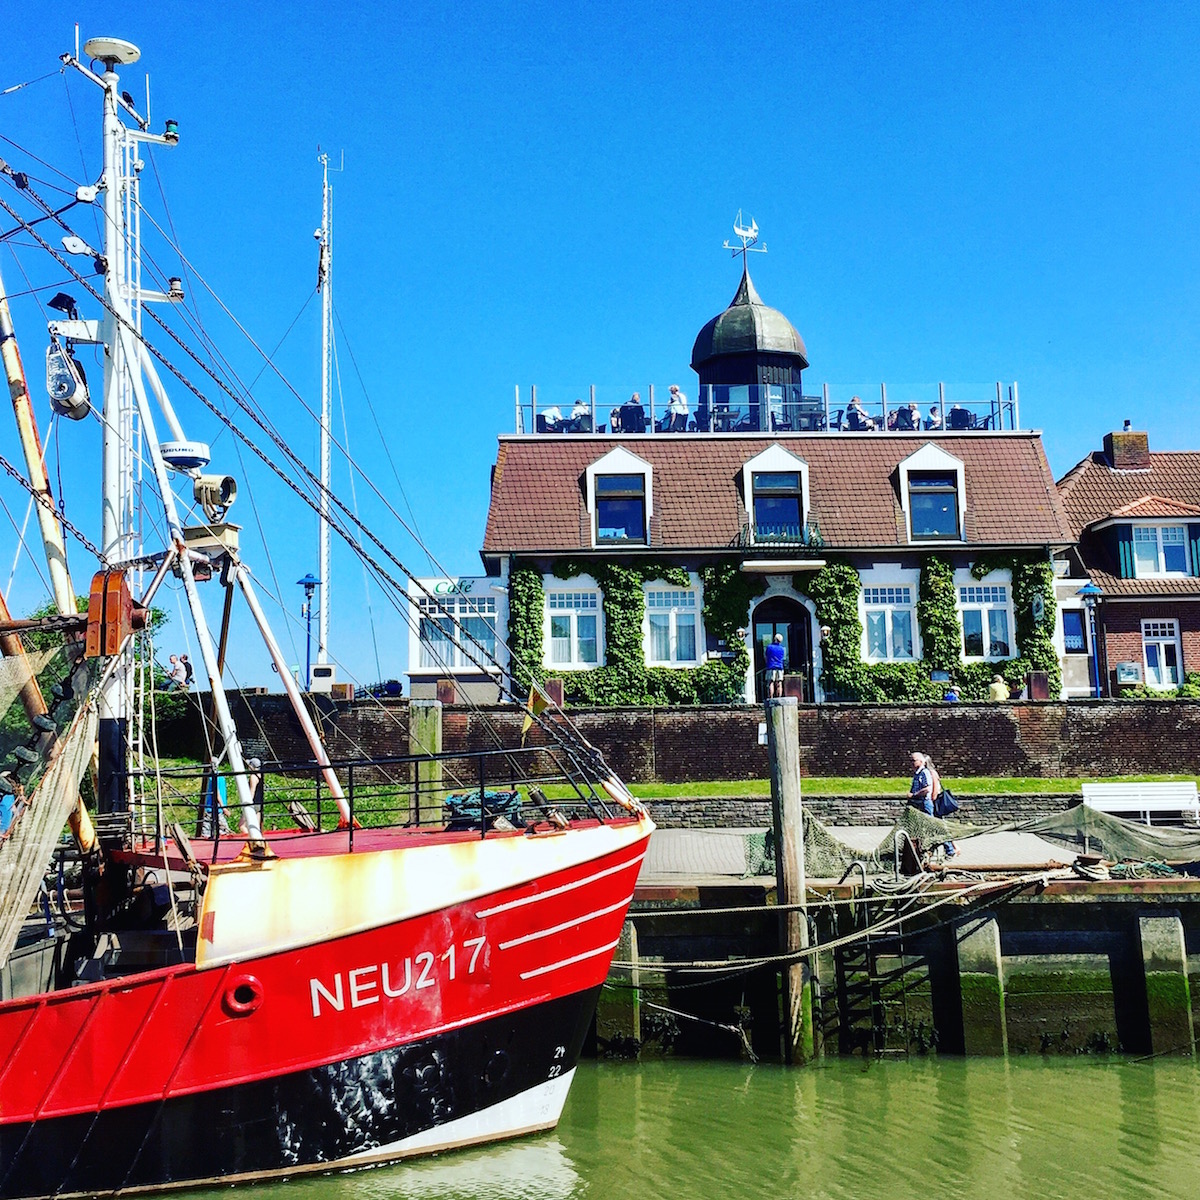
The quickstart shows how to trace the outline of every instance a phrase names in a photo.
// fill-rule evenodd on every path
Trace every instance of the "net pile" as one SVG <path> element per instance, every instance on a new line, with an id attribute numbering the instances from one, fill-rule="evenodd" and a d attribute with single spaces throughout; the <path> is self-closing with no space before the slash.
<path id="1" fill-rule="evenodd" d="M 80 782 L 89 763 L 98 723 L 95 708 L 82 706 L 65 738 L 59 743 L 57 756 L 44 773 L 34 792 L 19 804 L 10 831 L 0 839 L 0 966 L 6 962 L 16 943 L 69 814 L 78 802 Z"/>
<path id="2" fill-rule="evenodd" d="M 1114 863 L 1200 863 L 1200 828 L 1149 826 L 1104 813 L 1083 804 L 1031 821 L 986 826 L 938 819 L 910 806 L 905 808 L 893 827 L 873 849 L 849 845 L 809 812 L 804 815 L 805 870 L 808 878 L 839 879 L 853 862 L 861 862 L 870 874 L 892 871 L 898 843 L 904 835 L 927 849 L 949 841 L 961 843 L 975 836 L 999 833 L 1029 833 L 1062 847 L 1064 863 L 1081 854 L 1097 855 Z M 745 839 L 746 877 L 775 875 L 773 830 L 748 834 Z"/>

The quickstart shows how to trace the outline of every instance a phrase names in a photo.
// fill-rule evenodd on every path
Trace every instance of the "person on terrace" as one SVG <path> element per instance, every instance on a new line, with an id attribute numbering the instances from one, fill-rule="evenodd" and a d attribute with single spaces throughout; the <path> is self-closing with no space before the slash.
<path id="1" fill-rule="evenodd" d="M 862 404 L 861 398 L 856 395 L 851 398 L 846 415 L 847 424 L 851 431 L 870 431 L 876 428 L 875 421 L 865 413 Z"/>

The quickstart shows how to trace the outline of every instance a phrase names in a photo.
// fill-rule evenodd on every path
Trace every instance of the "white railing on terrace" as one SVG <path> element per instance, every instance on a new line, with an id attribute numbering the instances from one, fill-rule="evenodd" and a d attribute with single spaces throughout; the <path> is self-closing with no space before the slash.
<path id="1" fill-rule="evenodd" d="M 523 397 L 519 384 L 514 390 L 516 433 L 635 434 L 822 432 L 834 433 L 940 431 L 956 432 L 1014 430 L 1020 428 L 1018 385 L 996 382 L 993 387 L 956 389 L 952 395 L 945 385 L 879 385 L 822 384 L 819 394 L 806 393 L 797 385 L 695 385 L 682 404 L 668 389 L 650 384 L 644 389 L 590 386 L 583 394 L 562 388 L 540 390 L 535 384 Z"/>

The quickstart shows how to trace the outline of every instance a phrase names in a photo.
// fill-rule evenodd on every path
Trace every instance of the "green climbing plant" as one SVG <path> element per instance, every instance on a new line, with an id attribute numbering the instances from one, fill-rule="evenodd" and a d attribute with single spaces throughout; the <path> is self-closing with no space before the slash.
<path id="1" fill-rule="evenodd" d="M 733 563 L 706 567 L 699 572 L 704 585 L 704 628 L 733 649 L 732 659 L 709 660 L 694 668 L 648 667 L 643 648 L 646 584 L 659 581 L 684 589 L 692 584 L 687 569 L 650 560 L 597 561 L 561 558 L 551 564 L 551 574 L 564 580 L 587 574 L 595 580 L 603 595 L 605 665 L 580 671 L 555 671 L 544 668 L 543 620 L 545 595 L 541 572 L 531 566 L 513 566 L 509 579 L 509 625 L 512 650 L 538 679 L 561 679 L 566 703 L 594 707 L 734 703 L 742 701 L 748 657 L 736 630 L 745 623 L 752 598 L 763 591 L 763 582 L 750 580 Z"/>

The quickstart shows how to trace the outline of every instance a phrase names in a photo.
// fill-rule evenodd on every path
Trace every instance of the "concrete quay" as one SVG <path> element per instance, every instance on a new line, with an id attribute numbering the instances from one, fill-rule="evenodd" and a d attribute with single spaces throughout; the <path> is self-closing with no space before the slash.
<path id="1" fill-rule="evenodd" d="M 848 881 L 808 880 L 809 920 L 817 951 L 809 958 L 817 1053 L 993 1055 L 1107 1053 L 1192 1055 L 1200 1016 L 1200 878 L 1086 881 L 1061 870 L 981 876 L 927 881 L 918 893 L 864 896 L 859 874 Z M 597 1016 L 597 1048 L 602 1054 L 673 1053 L 780 1061 L 783 1052 L 779 976 L 779 926 L 774 877 L 745 875 L 747 830 L 661 830 L 644 865 L 616 962 L 637 965 L 614 967 Z M 986 858 L 1046 862 L 1036 846 L 974 846 L 975 864 Z M 755 958 L 771 960 L 747 969 L 691 969 L 678 964 L 727 964 Z M 877 830 L 837 830 L 869 842 Z"/>

